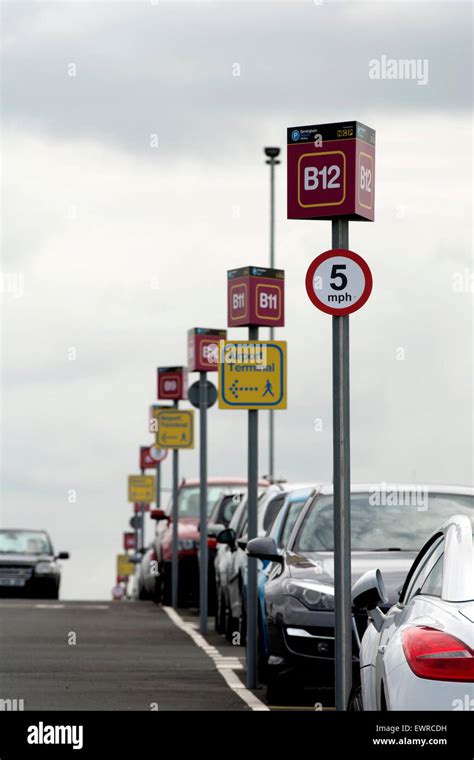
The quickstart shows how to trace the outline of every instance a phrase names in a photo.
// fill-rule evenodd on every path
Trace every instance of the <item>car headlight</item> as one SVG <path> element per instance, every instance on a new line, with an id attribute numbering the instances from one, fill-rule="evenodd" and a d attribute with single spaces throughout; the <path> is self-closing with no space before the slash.
<path id="1" fill-rule="evenodd" d="M 42 575 L 53 574 L 57 572 L 57 566 L 55 562 L 50 562 L 44 561 L 36 564 L 35 569 L 35 574 Z"/>
<path id="2" fill-rule="evenodd" d="M 178 550 L 181 551 L 189 551 L 195 548 L 195 541 L 191 539 L 179 539 L 178 542 Z"/>
<path id="3" fill-rule="evenodd" d="M 295 597 L 305 606 L 312 610 L 317 610 L 334 611 L 334 590 L 331 586 L 324 584 L 308 581 L 298 581 L 288 580 L 285 584 L 285 592 L 290 595 Z"/>

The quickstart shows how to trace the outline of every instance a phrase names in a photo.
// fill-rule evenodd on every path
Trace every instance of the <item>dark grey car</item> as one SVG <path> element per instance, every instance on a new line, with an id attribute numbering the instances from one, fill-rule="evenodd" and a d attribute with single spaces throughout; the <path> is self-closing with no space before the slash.
<path id="1" fill-rule="evenodd" d="M 69 553 L 63 552 L 55 555 L 49 535 L 42 530 L 8 529 L 0 529 L 0 596 L 59 599 L 60 577 L 61 572 L 57 559 L 69 559 Z"/>

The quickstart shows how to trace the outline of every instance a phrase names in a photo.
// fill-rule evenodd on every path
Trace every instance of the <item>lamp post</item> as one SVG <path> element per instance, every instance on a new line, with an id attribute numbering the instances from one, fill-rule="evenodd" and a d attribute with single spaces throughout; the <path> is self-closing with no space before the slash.
<path id="1" fill-rule="evenodd" d="M 276 147 L 265 147 L 264 152 L 267 157 L 266 164 L 270 165 L 270 268 L 274 268 L 274 263 L 275 254 L 274 249 L 275 227 L 275 202 L 274 179 L 274 170 L 276 165 L 281 163 L 277 158 L 280 153 L 280 148 Z M 274 410 L 269 410 L 269 456 L 268 473 L 270 481 L 273 481 L 275 476 L 274 451 Z M 270 340 L 274 340 L 274 328 L 270 327 Z"/>

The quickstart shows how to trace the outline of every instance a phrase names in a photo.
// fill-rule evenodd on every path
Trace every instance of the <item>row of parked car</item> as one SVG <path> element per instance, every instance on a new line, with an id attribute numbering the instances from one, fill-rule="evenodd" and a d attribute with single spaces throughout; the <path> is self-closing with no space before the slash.
<path id="1" fill-rule="evenodd" d="M 459 705 L 474 705 L 474 558 L 473 551 L 474 489 L 462 487 L 384 485 L 382 490 L 369 484 L 351 487 L 351 508 L 353 607 L 353 686 L 350 709 L 467 709 Z M 258 509 L 258 537 L 248 541 L 246 483 L 237 479 L 210 480 L 207 530 L 210 562 L 210 604 L 217 631 L 234 643 L 245 645 L 247 572 L 249 555 L 258 561 L 258 678 L 267 685 L 267 699 L 274 704 L 287 702 L 290 695 L 308 686 L 327 689 L 334 688 L 334 568 L 333 489 L 330 484 L 297 484 L 260 482 Z M 182 483 L 179 500 L 179 604 L 198 603 L 199 483 Z M 155 511 L 156 529 L 153 543 L 143 556 L 139 581 L 141 597 L 170 604 L 171 551 L 171 509 Z"/>

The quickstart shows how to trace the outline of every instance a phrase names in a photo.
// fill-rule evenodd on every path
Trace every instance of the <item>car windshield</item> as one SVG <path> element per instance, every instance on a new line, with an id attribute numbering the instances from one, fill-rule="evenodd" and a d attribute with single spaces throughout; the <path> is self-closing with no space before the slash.
<path id="1" fill-rule="evenodd" d="M 189 517 L 198 518 L 200 514 L 200 491 L 199 486 L 186 486 L 179 491 L 179 517 Z M 208 516 L 211 514 L 218 499 L 223 492 L 228 490 L 232 487 L 228 485 L 208 485 L 208 495 L 207 512 Z M 242 493 L 243 487 L 239 485 L 239 491 Z"/>
<path id="2" fill-rule="evenodd" d="M 359 493 L 351 495 L 351 540 L 352 550 L 382 551 L 386 550 L 419 551 L 429 537 L 453 514 L 466 514 L 474 523 L 474 496 L 421 491 L 409 501 L 407 492 L 397 490 L 374 493 Z M 314 500 L 304 519 L 292 550 L 303 553 L 326 551 L 334 551 L 333 526 L 333 496 L 322 496 Z M 388 499 L 389 494 L 395 495 Z"/>
<path id="3" fill-rule="evenodd" d="M 35 531 L 28 531 L 0 530 L 0 554 L 46 554 L 51 555 L 53 552 L 50 542 L 46 533 Z"/>

